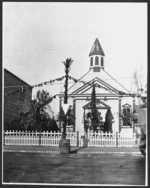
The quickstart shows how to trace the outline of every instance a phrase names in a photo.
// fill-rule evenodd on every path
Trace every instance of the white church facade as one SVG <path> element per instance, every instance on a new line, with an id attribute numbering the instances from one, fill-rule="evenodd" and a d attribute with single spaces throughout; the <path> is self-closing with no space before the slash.
<path id="1" fill-rule="evenodd" d="M 114 78 L 105 70 L 105 54 L 98 39 L 96 39 L 89 54 L 89 70 L 87 70 L 79 80 L 68 88 L 68 100 L 69 104 L 73 106 L 75 120 L 75 124 L 73 126 L 73 131 L 79 131 L 81 135 L 84 134 L 84 121 L 85 115 L 90 109 L 90 104 L 91 96 L 93 85 L 95 86 L 96 97 L 97 101 L 96 103 L 96 107 L 101 114 L 102 118 L 102 121 L 105 121 L 105 116 L 108 109 L 110 108 L 113 119 L 112 128 L 112 132 L 119 132 L 123 134 L 128 134 L 128 135 L 133 133 L 135 129 L 135 125 L 132 121 L 125 125 L 125 123 L 120 115 L 127 111 L 133 113 L 135 108 L 135 101 L 136 95 L 130 92 Z M 64 99 L 64 93 L 62 92 L 58 94 L 59 98 L 59 111 Z M 60 124 L 61 127 L 61 121 Z"/>

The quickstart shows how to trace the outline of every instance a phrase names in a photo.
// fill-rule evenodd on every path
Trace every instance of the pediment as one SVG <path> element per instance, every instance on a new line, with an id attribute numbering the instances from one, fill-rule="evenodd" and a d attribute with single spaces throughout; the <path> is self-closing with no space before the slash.
<path id="1" fill-rule="evenodd" d="M 93 84 L 95 85 L 96 93 L 97 94 L 117 94 L 121 91 L 119 91 L 99 78 L 95 77 L 97 78 L 95 78 L 90 81 L 85 83 L 85 84 L 74 91 L 73 90 L 72 94 L 91 94 L 92 90 Z"/>
<path id="2" fill-rule="evenodd" d="M 98 99 L 96 101 L 96 108 L 99 109 L 110 109 L 111 107 L 105 103 Z M 84 104 L 83 109 L 91 109 L 91 101 L 89 102 L 85 105 Z"/>

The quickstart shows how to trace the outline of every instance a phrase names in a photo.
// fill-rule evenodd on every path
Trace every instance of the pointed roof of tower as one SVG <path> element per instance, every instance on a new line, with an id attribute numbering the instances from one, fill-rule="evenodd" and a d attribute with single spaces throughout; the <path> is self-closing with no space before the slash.
<path id="1" fill-rule="evenodd" d="M 105 56 L 105 55 L 102 48 L 98 39 L 96 37 L 96 39 L 93 45 L 90 53 L 89 56 L 96 55 L 100 55 Z"/>

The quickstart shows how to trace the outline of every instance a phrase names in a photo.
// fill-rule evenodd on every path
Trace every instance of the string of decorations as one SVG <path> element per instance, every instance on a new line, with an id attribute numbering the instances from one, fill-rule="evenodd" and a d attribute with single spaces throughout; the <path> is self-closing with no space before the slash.
<path id="1" fill-rule="evenodd" d="M 73 80 L 76 84 L 79 80 L 74 78 L 70 76 L 67 77 L 71 80 Z"/>
<path id="2" fill-rule="evenodd" d="M 42 86 L 46 85 L 50 83 L 51 85 L 56 81 L 62 81 L 65 77 L 66 76 L 62 76 L 62 77 L 47 81 L 43 82 L 42 83 L 31 86 L 32 88 L 37 87 L 44 87 Z M 10 94 L 14 95 L 22 90 L 22 89 L 22 88 L 15 91 L 11 91 L 7 93 L 5 93 L 5 96 Z M 78 80 L 70 76 L 69 75 L 69 79 L 75 81 L 73 82 L 78 82 Z M 22 87 L 24 86 L 19 86 Z"/>
<path id="3" fill-rule="evenodd" d="M 74 83 L 75 83 L 79 82 L 85 84 L 83 85 L 87 84 L 91 86 L 93 86 L 93 84 L 97 87 L 100 88 L 105 89 L 103 90 L 111 91 L 115 92 L 115 90 L 113 90 L 113 89 L 102 86 L 97 83 L 96 84 L 87 82 L 80 80 L 82 79 L 77 79 L 73 77 L 69 76 L 68 77 L 71 81 L 72 79 Z M 51 85 L 56 81 L 62 81 L 65 77 L 66 76 L 61 76 L 63 77 L 58 78 L 43 82 L 42 83 L 31 86 L 29 86 L 27 87 L 26 85 L 26 88 L 31 87 L 29 88 L 39 87 L 43 87 L 44 85 L 51 84 Z M 11 91 L 7 93 L 4 94 L 4 96 L 11 95 L 9 94 L 14 95 L 17 93 L 21 91 L 23 92 L 25 91 L 24 86 L 19 86 L 22 88 L 15 91 Z M 122 95 L 126 95 L 127 93 L 120 91 L 118 91 L 118 94 Z M 130 94 L 130 93 L 127 95 L 132 96 L 135 94 Z"/>
<path id="4" fill-rule="evenodd" d="M 4 96 L 11 95 L 9 94 L 14 95 L 18 93 L 22 92 L 22 93 L 26 91 L 27 90 L 23 88 L 23 87 L 22 85 L 21 89 L 20 89 L 13 91 L 8 92 L 4 94 Z"/>
<path id="5" fill-rule="evenodd" d="M 42 86 L 46 85 L 50 83 L 51 84 L 55 82 L 56 81 L 62 81 L 65 77 L 66 76 L 62 76 L 62 77 L 51 80 L 43 82 L 39 84 L 35 85 L 32 86 L 35 87 L 44 87 Z"/>
<path id="6" fill-rule="evenodd" d="M 4 94 L 4 96 L 11 95 L 9 94 L 14 95 L 18 93 L 21 93 L 22 94 L 20 99 L 23 100 L 24 98 L 23 93 L 27 90 L 25 89 L 22 87 L 22 88 L 15 91 L 9 92 Z M 47 103 L 50 102 L 55 98 L 56 98 L 57 94 L 53 96 L 47 101 Z"/>
<path id="7" fill-rule="evenodd" d="M 64 79 L 65 77 L 66 76 L 61 76 L 63 77 L 58 78 L 48 81 L 43 82 L 39 84 L 31 86 L 31 87 L 31 88 L 38 87 L 43 87 L 43 86 L 48 84 L 49 82 L 51 84 L 56 81 L 60 81 Z M 9 94 L 13 95 L 17 94 L 17 93 L 22 91 L 23 92 L 26 90 L 22 88 L 24 88 L 24 86 L 21 86 L 20 84 L 21 89 L 20 89 L 13 91 L 8 92 L 4 94 L 4 96 L 11 95 Z M 30 86 L 26 86 L 26 87 L 30 87 Z"/>

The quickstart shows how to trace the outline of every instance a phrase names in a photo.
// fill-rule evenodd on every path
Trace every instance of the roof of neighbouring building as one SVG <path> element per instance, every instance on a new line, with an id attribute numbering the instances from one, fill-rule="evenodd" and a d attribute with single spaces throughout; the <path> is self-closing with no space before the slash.
<path id="1" fill-rule="evenodd" d="M 104 52 L 102 48 L 98 39 L 96 38 L 95 42 L 94 43 L 90 52 L 89 56 L 96 55 L 100 55 L 105 56 Z"/>
<path id="2" fill-rule="evenodd" d="M 4 76 L 6 72 L 7 73 L 15 78 L 19 81 L 24 85 L 28 85 L 29 87 L 33 87 L 20 78 L 5 68 L 4 69 Z M 4 85 L 8 85 L 7 84 L 5 81 L 6 77 L 4 80 Z"/>

